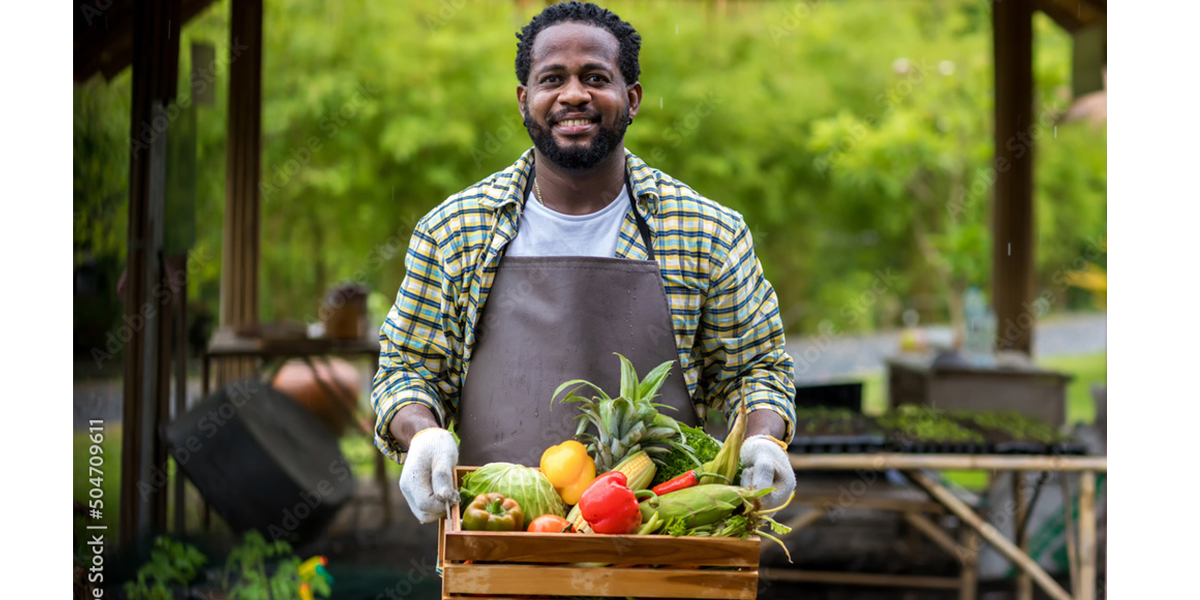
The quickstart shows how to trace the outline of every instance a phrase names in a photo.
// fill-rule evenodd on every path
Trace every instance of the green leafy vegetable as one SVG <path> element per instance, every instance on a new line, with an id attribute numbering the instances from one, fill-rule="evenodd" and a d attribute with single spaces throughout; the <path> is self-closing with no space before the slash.
<path id="1" fill-rule="evenodd" d="M 495 462 L 484 466 L 464 476 L 460 494 L 467 504 L 480 494 L 497 493 L 517 501 L 521 508 L 528 523 L 545 513 L 562 517 L 565 513 L 563 503 L 549 479 L 536 469 L 511 463 Z"/>
<path id="2" fill-rule="evenodd" d="M 691 449 L 698 461 L 692 461 L 683 450 L 675 449 L 664 455 L 651 485 L 652 486 L 668 481 L 690 470 L 699 468 L 702 464 L 714 460 L 721 448 L 721 443 L 700 428 L 679 424 L 683 437 L 683 444 Z M 739 481 L 742 467 L 739 463 L 737 474 L 730 482 L 735 483 Z"/>

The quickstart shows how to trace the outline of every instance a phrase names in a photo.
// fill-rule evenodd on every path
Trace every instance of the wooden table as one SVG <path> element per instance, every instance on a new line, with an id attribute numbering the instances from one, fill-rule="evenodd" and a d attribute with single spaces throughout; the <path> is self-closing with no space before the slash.
<path id="1" fill-rule="evenodd" d="M 264 366 L 274 361 L 281 363 L 291 358 L 301 358 L 313 369 L 316 380 L 332 401 L 337 395 L 349 392 L 335 381 L 336 390 L 329 387 L 317 374 L 311 360 L 332 356 L 372 358 L 372 375 L 377 371 L 380 348 L 378 337 L 373 335 L 359 339 L 347 340 L 316 338 L 270 339 L 237 335 L 232 329 L 222 328 L 215 332 L 202 356 L 202 397 L 207 397 L 210 390 L 210 374 L 211 364 L 214 359 L 251 358 L 264 360 Z M 391 524 L 393 518 L 390 499 L 390 486 L 386 473 L 386 459 L 382 453 L 374 452 L 374 457 L 377 483 L 380 487 L 383 506 L 384 525 Z M 182 502 L 183 496 L 180 489 L 177 493 L 177 502 Z M 357 419 L 351 419 L 352 426 L 357 427 Z M 365 433 L 373 435 L 373 431 Z"/>
<path id="2" fill-rule="evenodd" d="M 837 470 L 873 474 L 882 480 L 884 470 L 895 469 L 917 485 L 937 505 L 909 500 L 893 501 L 864 498 L 852 507 L 902 511 L 906 521 L 936 544 L 957 558 L 963 566 L 963 578 L 910 578 L 881 575 L 809 572 L 787 569 L 762 569 L 762 578 L 780 580 L 877 585 L 959 588 L 962 600 L 975 599 L 979 537 L 991 545 L 1018 568 L 1018 599 L 1032 598 L 1032 584 L 1036 583 L 1047 595 L 1056 600 L 1094 600 L 1096 577 L 1096 516 L 1094 500 L 1096 473 L 1107 472 L 1107 457 L 1084 456 L 958 455 L 878 453 L 874 454 L 788 454 L 795 471 Z M 1023 481 L 1019 474 L 1030 471 L 1056 472 L 1063 475 L 1067 545 L 1073 594 L 1067 592 L 1028 555 L 1023 532 L 1015 526 L 1017 542 L 1007 539 L 965 502 L 928 475 L 924 470 L 982 470 L 1011 472 L 1018 481 Z M 789 523 L 795 530 L 814 523 L 825 516 L 826 507 L 838 504 L 838 500 L 803 496 L 805 490 L 797 490 L 801 503 L 815 507 Z M 924 514 L 943 510 L 958 517 L 965 526 L 966 535 L 957 541 Z M 1078 539 L 1071 513 L 1068 477 L 1069 473 L 1078 473 L 1080 484 Z M 1013 522 L 1021 524 L 1028 509 L 1021 485 L 1016 485 L 1016 514 Z"/>

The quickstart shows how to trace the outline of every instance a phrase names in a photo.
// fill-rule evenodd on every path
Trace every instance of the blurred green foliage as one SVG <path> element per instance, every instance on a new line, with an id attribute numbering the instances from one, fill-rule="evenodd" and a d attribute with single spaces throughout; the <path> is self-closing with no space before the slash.
<path id="1" fill-rule="evenodd" d="M 643 105 L 625 145 L 650 163 L 745 215 L 765 271 L 776 289 L 788 331 L 811 332 L 826 318 L 842 331 L 897 325 L 903 309 L 917 308 L 924 321 L 950 318 L 949 297 L 970 285 L 988 289 L 991 258 L 992 105 L 991 34 L 988 4 L 974 0 L 849 0 L 841 2 L 725 2 L 606 2 L 642 34 Z M 542 4 L 464 0 L 318 3 L 280 0 L 266 3 L 263 75 L 261 301 L 261 318 L 314 319 L 323 291 L 341 280 L 360 279 L 391 301 L 403 275 L 403 253 L 416 220 L 447 196 L 512 163 L 530 144 L 515 105 L 515 33 Z M 1036 128 L 1037 274 L 1041 290 L 1106 229 L 1106 131 L 1075 124 Z M 75 89 L 75 262 L 107 256 L 119 265 L 124 249 L 130 75 L 127 71 L 108 83 L 97 79 Z M 192 40 L 217 46 L 216 105 L 197 108 L 197 250 L 209 257 L 191 277 L 191 299 L 216 310 L 223 216 L 229 6 L 226 0 L 213 6 L 183 29 L 180 92 L 186 93 Z M 1040 13 L 1035 20 L 1036 114 L 1060 115 L 1069 105 L 1070 37 Z"/>

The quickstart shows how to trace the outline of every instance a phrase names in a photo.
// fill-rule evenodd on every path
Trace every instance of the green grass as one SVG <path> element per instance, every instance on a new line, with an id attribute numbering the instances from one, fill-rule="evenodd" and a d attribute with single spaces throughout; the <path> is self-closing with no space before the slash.
<path id="1" fill-rule="evenodd" d="M 1090 389 L 1093 384 L 1105 384 L 1107 379 L 1107 352 L 1097 353 L 1098 354 L 1052 357 L 1036 361 L 1038 366 L 1066 373 L 1073 376 L 1073 380 L 1068 384 L 1066 414 L 1068 423 L 1082 422 L 1088 424 L 1095 421 L 1095 407 Z"/>

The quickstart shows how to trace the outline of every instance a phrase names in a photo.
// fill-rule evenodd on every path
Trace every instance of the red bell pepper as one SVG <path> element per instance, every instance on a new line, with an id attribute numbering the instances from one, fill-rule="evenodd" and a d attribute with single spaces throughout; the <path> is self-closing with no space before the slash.
<path id="1" fill-rule="evenodd" d="M 627 478 L 624 473 L 614 471 L 598 476 L 581 496 L 578 505 L 583 517 L 596 533 L 607 534 L 632 534 L 640 526 L 642 519 L 636 495 L 627 487 Z"/>

